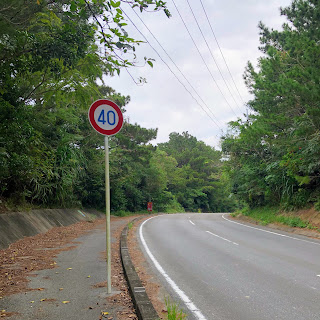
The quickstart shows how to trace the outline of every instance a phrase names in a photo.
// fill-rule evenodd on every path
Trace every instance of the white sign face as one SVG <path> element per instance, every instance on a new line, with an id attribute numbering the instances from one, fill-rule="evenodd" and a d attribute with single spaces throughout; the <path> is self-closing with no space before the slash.
<path id="1" fill-rule="evenodd" d="M 94 112 L 94 118 L 96 123 L 101 129 L 106 130 L 112 130 L 118 125 L 119 121 L 119 117 L 117 111 L 111 106 L 103 104 L 97 107 Z"/>

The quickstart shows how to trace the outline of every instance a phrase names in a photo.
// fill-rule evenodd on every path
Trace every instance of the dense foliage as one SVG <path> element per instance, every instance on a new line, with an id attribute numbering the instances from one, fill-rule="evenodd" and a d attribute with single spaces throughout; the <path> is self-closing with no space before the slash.
<path id="1" fill-rule="evenodd" d="M 159 144 L 159 149 L 165 152 L 176 163 L 171 172 L 168 183 L 168 190 L 186 210 L 193 211 L 201 210 L 207 212 L 215 212 L 228 211 L 232 210 L 234 203 L 228 196 L 230 195 L 230 190 L 226 179 L 223 175 L 221 157 L 221 152 L 207 145 L 201 141 L 197 141 L 197 139 L 186 132 L 182 134 L 174 133 L 169 134 L 169 141 L 166 143 Z"/>
<path id="2" fill-rule="evenodd" d="M 320 2 L 315 0 L 296 0 L 287 8 L 281 9 L 281 14 L 287 17 L 288 21 L 283 27 L 282 31 L 270 30 L 260 22 L 260 42 L 263 55 L 259 60 L 257 70 L 249 62 L 244 77 L 247 85 L 254 98 L 247 104 L 252 111 L 245 121 L 236 121 L 231 123 L 229 134 L 224 137 L 223 150 L 230 158 L 228 169 L 233 183 L 233 193 L 252 207 L 269 204 L 280 205 L 286 209 L 302 207 L 320 200 L 320 92 L 319 88 L 320 74 Z"/>
<path id="3" fill-rule="evenodd" d="M 127 67 L 136 65 L 135 47 L 141 43 L 130 36 L 125 29 L 124 6 L 139 7 L 141 11 L 149 9 L 153 11 L 162 10 L 166 16 L 171 16 L 163 1 L 151 0 L 113 1 L 91 0 L 56 1 L 36 0 L 31 1 L 17 0 L 1 2 L 0 9 L 0 196 L 13 204 L 30 203 L 34 206 L 83 206 L 100 208 L 104 206 L 104 139 L 90 127 L 87 117 L 87 111 L 90 104 L 98 98 L 109 97 L 123 109 L 131 99 L 116 92 L 104 84 L 99 86 L 97 80 L 103 83 L 103 75 L 112 75 Z M 219 189 L 220 164 L 219 153 L 188 135 L 172 134 L 169 142 L 158 149 L 149 143 L 156 138 L 157 130 L 144 128 L 126 121 L 121 132 L 110 140 L 110 166 L 112 211 L 135 211 L 145 209 L 147 201 L 152 200 L 157 210 L 223 210 L 222 199 L 227 194 Z M 176 138 L 180 138 L 185 147 L 194 148 L 193 154 L 185 154 L 185 158 L 171 150 Z M 152 66 L 151 60 L 146 58 L 142 61 Z"/>

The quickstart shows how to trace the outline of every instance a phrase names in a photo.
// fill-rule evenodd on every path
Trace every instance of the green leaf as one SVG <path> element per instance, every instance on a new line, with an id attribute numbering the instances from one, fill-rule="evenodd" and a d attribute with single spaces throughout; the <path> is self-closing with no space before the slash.
<path id="1" fill-rule="evenodd" d="M 116 2 L 115 2 L 111 0 L 110 3 L 113 8 L 117 8 L 120 7 L 121 3 L 120 1 Z"/>
<path id="2" fill-rule="evenodd" d="M 75 2 L 76 1 L 72 1 L 70 6 L 70 10 L 73 12 L 75 12 L 77 8 L 77 6 Z"/>
<path id="3" fill-rule="evenodd" d="M 147 62 L 153 69 L 153 63 L 149 60 Z"/>

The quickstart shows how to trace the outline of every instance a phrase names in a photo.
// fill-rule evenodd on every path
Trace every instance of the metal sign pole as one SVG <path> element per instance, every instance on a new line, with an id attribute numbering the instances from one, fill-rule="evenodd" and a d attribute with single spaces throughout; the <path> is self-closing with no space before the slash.
<path id="1" fill-rule="evenodd" d="M 105 181 L 106 187 L 105 185 L 106 207 L 106 244 L 107 252 L 106 250 L 107 256 L 107 293 L 110 294 L 111 292 L 111 246 L 110 219 L 110 190 L 109 169 L 109 141 L 108 136 L 105 136 Z"/>

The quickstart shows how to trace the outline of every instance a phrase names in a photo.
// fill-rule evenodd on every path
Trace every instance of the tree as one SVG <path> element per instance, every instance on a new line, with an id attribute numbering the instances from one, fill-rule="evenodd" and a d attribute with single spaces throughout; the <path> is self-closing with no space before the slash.
<path id="1" fill-rule="evenodd" d="M 98 143 L 87 130 L 87 107 L 101 95 L 96 80 L 104 74 L 112 75 L 123 67 L 134 66 L 137 62 L 134 52 L 135 46 L 141 44 L 126 32 L 124 19 L 120 5 L 127 3 L 131 7 L 139 6 L 141 11 L 151 9 L 159 10 L 164 9 L 169 17 L 163 1 L 109 1 L 93 0 L 55 1 L 35 0 L 28 4 L 22 0 L 10 0 L 0 4 L 0 175 L 1 195 L 5 197 L 25 198 L 29 201 L 41 204 L 74 205 L 80 201 L 75 195 L 76 181 L 80 180 L 84 172 L 84 168 L 88 166 L 86 155 L 90 153 L 84 146 L 98 147 Z M 96 44 L 98 39 L 105 49 L 102 54 Z M 131 59 L 124 56 L 131 52 Z"/>
<path id="2" fill-rule="evenodd" d="M 268 203 L 281 204 L 287 208 L 304 206 L 309 202 L 314 202 L 319 196 L 319 172 L 320 167 L 319 154 L 319 135 L 320 113 L 319 104 L 320 98 L 319 83 L 320 51 L 318 43 L 320 26 L 319 22 L 320 8 L 318 1 L 308 0 L 294 0 L 290 6 L 281 10 L 281 14 L 287 16 L 288 22 L 283 25 L 283 31 L 270 30 L 263 24 L 259 23 L 261 50 L 264 56 L 259 59 L 258 72 L 249 61 L 244 76 L 245 82 L 254 97 L 248 104 L 253 113 L 244 121 L 238 121 L 230 124 L 232 131 L 224 138 L 223 151 L 230 156 L 230 173 L 234 183 L 234 190 L 240 198 L 248 202 L 251 206 L 264 205 Z"/>
<path id="3" fill-rule="evenodd" d="M 175 158 L 177 162 L 177 167 L 168 183 L 168 189 L 176 198 L 181 205 L 188 211 L 197 211 L 200 209 L 205 212 L 212 211 L 222 211 L 230 209 L 234 204 L 227 200 L 228 195 L 228 189 L 224 184 L 220 182 L 220 178 L 222 171 L 221 153 L 203 142 L 198 140 L 187 132 L 180 133 L 171 133 L 169 136 L 169 141 L 165 143 L 159 144 L 159 149 L 166 152 L 169 156 Z M 225 192 L 220 191 L 225 187 Z"/>

